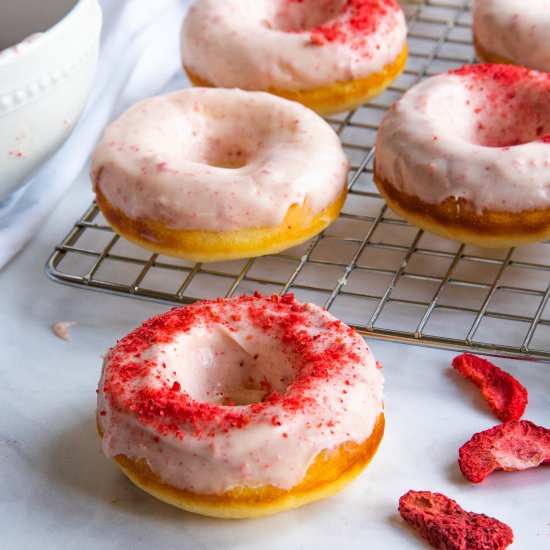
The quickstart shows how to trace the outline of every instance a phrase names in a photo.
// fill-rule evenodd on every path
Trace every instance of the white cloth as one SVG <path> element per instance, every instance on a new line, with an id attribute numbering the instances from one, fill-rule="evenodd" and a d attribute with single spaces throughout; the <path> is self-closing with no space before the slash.
<path id="1" fill-rule="evenodd" d="M 75 179 L 88 159 L 106 124 L 138 99 L 161 93 L 174 76 L 181 74 L 179 47 L 179 29 L 190 0 L 100 0 L 103 12 L 103 25 L 100 54 L 97 73 L 86 108 L 70 137 L 56 154 L 46 162 L 27 185 L 0 203 L 0 269 L 4 266 L 34 235 Z"/>

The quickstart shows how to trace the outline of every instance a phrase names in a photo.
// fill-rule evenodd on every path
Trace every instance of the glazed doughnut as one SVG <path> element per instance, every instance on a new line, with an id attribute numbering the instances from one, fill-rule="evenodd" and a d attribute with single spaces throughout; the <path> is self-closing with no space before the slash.
<path id="1" fill-rule="evenodd" d="M 200 261 L 216 261 L 275 253 L 305 241 L 322 230 L 338 215 L 346 196 L 346 183 L 349 164 L 338 138 L 329 125 L 313 112 L 296 103 L 264 93 L 235 90 L 194 88 L 138 102 L 108 127 L 93 156 L 91 174 L 98 205 L 106 219 L 118 233 L 135 243 L 158 253 Z"/>
<path id="2" fill-rule="evenodd" d="M 527 2 L 519 2 L 515 0 L 476 0 L 472 6 L 474 43 L 478 59 L 483 62 L 515 64 L 542 71 L 550 72 L 550 0 L 539 0 Z"/>
<path id="3" fill-rule="evenodd" d="M 301 103 L 324 115 L 357 107 L 383 91 L 403 70 L 407 58 L 406 25 L 402 10 L 395 0 L 198 0 L 189 10 L 182 27 L 181 38 L 182 63 L 192 83 L 196 85 L 267 91 Z"/>
<path id="4" fill-rule="evenodd" d="M 373 356 L 361 336 L 320 307 L 295 301 L 292 295 L 266 297 L 256 296 L 197 302 L 154 317 L 117 343 L 106 355 L 99 384 L 97 412 L 98 427 L 105 455 L 114 459 L 128 477 L 146 491 L 160 499 L 188 511 L 219 517 L 257 517 L 290 509 L 333 494 L 357 476 L 370 461 L 382 438 L 384 423 L 382 396 L 383 380 Z"/>
<path id="5" fill-rule="evenodd" d="M 377 134 L 374 174 L 376 184 L 392 209 L 417 226 L 450 239 L 488 247 L 508 247 L 550 238 L 550 80 L 550 75 L 510 65 L 479 65 L 464 68 L 430 78 L 412 88 L 393 106 L 384 119 Z"/>

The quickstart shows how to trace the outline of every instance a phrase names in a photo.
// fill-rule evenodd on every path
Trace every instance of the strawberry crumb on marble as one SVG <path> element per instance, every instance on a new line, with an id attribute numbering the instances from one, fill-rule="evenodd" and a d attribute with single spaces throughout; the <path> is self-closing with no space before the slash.
<path id="1" fill-rule="evenodd" d="M 452 366 L 464 377 L 470 380 L 479 388 L 482 395 L 489 405 L 497 418 L 503 422 L 510 420 L 519 420 L 523 414 L 527 405 L 528 399 L 528 392 L 515 378 L 492 363 L 484 359 L 471 354 L 461 354 L 453 359 Z"/>
<path id="2" fill-rule="evenodd" d="M 52 330 L 57 337 L 65 341 L 70 342 L 71 340 L 71 336 L 69 332 L 69 328 L 76 325 L 76 322 L 72 321 L 61 321 L 52 325 Z"/>
<path id="3" fill-rule="evenodd" d="M 489 475 L 496 470 L 501 470 L 509 472 L 523 470 L 536 467 L 543 464 L 550 463 L 550 429 L 535 424 L 526 420 L 517 421 L 511 420 L 474 435 L 471 440 L 464 444 L 459 451 L 459 467 L 464 476 L 470 481 L 476 483 L 482 482 Z"/>
<path id="4" fill-rule="evenodd" d="M 411 491 L 401 497 L 399 501 L 399 511 L 404 520 L 410 525 L 435 548 L 446 550 L 502 550 L 512 544 L 514 537 L 513 531 L 509 526 L 498 520 L 479 513 L 467 512 L 455 501 L 442 494 L 428 491 Z"/>

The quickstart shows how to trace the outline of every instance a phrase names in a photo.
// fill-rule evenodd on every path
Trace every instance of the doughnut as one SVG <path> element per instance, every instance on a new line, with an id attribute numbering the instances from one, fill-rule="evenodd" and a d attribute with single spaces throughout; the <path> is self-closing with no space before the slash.
<path id="1" fill-rule="evenodd" d="M 98 391 L 97 422 L 103 450 L 137 486 L 159 499 L 187 511 L 210 516 L 228 518 L 259 517 L 291 509 L 331 495 L 343 488 L 364 469 L 375 453 L 384 432 L 383 379 L 370 349 L 356 332 L 317 305 L 299 303 L 292 295 L 265 297 L 258 295 L 205 301 L 177 308 L 152 318 L 117 343 L 105 357 Z"/>
<path id="2" fill-rule="evenodd" d="M 550 0 L 541 0 L 522 2 L 515 0 L 476 0 L 472 6 L 473 24 L 473 36 L 476 53 L 480 61 L 490 63 L 500 63 L 521 65 L 537 70 L 550 72 Z"/>
<path id="3" fill-rule="evenodd" d="M 402 10 L 395 0 L 198 0 L 189 10 L 183 23 L 181 34 L 181 53 L 183 66 L 191 82 L 195 85 L 266 91 L 301 103 L 324 115 L 355 108 L 379 94 L 402 72 L 407 58 L 406 23 Z"/>
<path id="4" fill-rule="evenodd" d="M 391 209 L 416 226 L 452 240 L 487 247 L 509 247 L 547 239 L 550 235 L 550 75 L 520 67 L 508 65 L 478 65 L 469 66 L 430 78 L 411 88 L 390 110 L 381 123 L 376 142 L 374 180 Z"/>
<path id="5" fill-rule="evenodd" d="M 91 178 L 100 210 L 114 230 L 134 243 L 158 253 L 204 262 L 234 259 L 275 253 L 301 243 L 321 231 L 338 216 L 347 193 L 346 181 L 349 164 L 337 135 L 323 119 L 301 105 L 266 93 L 235 90 L 194 88 L 137 102 L 108 127 L 92 158 Z"/>

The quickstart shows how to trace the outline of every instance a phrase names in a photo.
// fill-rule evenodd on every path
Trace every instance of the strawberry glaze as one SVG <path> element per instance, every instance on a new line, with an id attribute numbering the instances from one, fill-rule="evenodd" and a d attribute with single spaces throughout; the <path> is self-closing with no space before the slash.
<path id="1" fill-rule="evenodd" d="M 466 199 L 480 213 L 485 209 L 517 212 L 550 207 L 550 147 L 547 140 L 550 135 L 550 75 L 520 67 L 505 65 L 477 65 L 453 71 L 430 78 L 413 87 L 394 105 L 383 120 L 377 136 L 375 161 L 377 176 L 399 190 L 431 204 L 438 204 L 450 197 Z"/>
<path id="2" fill-rule="evenodd" d="M 404 16 L 398 4 L 392 0 L 199 0 L 190 9 L 182 27 L 181 50 L 183 63 L 192 73 L 217 86 L 253 89 L 305 90 L 330 85 L 338 81 L 351 81 L 380 72 L 385 66 L 394 61 L 405 45 L 406 27 Z"/>
<path id="3" fill-rule="evenodd" d="M 474 35 L 477 41 L 487 52 L 500 56 L 517 64 L 543 71 L 550 71 L 550 43 L 549 39 L 550 19 L 550 0 L 533 0 L 526 2 L 518 2 L 518 0 L 476 0 L 472 8 Z"/>
<path id="4" fill-rule="evenodd" d="M 370 350 L 356 332 L 319 307 L 295 301 L 292 295 L 267 297 L 256 296 L 201 302 L 175 309 L 151 319 L 117 343 L 106 356 L 98 392 L 98 420 L 103 431 L 103 449 L 108 458 L 123 454 L 134 460 L 144 459 L 161 480 L 173 486 L 205 494 L 219 493 L 243 485 L 254 488 L 268 484 L 287 490 L 299 483 L 316 456 L 325 449 L 333 449 L 348 441 L 360 443 L 369 437 L 382 408 L 382 377 Z"/>
<path id="5" fill-rule="evenodd" d="M 91 177 L 95 189 L 99 189 L 112 205 L 132 219 L 159 220 L 171 229 L 217 231 L 226 232 L 259 227 L 277 227 L 293 204 L 303 206 L 305 202 L 315 215 L 334 202 L 344 191 L 349 164 L 338 137 L 325 121 L 302 105 L 266 93 L 235 90 L 194 88 L 137 102 L 107 128 L 93 155 Z"/>

